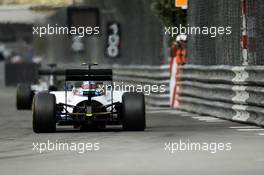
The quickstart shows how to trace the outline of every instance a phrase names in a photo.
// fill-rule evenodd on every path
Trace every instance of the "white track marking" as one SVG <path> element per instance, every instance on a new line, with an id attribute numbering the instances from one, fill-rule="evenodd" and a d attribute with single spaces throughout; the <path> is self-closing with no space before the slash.
<path id="1" fill-rule="evenodd" d="M 210 120 L 205 122 L 212 123 L 218 123 L 227 122 L 224 120 Z"/>
<path id="2" fill-rule="evenodd" d="M 182 113 L 178 111 L 162 110 L 155 110 L 153 111 L 147 111 L 147 113 Z"/>
<path id="3" fill-rule="evenodd" d="M 228 128 L 233 129 L 249 129 L 252 128 L 250 129 L 255 128 L 259 128 L 261 127 L 253 126 L 232 126 Z"/>
<path id="4" fill-rule="evenodd" d="M 253 132 L 260 131 L 264 131 L 264 128 L 263 128 L 256 126 L 233 126 L 228 128 L 232 129 L 236 129 L 236 131 L 245 132 Z M 264 137 L 264 133 L 259 133 L 261 134 L 257 134 L 259 135 L 263 134 Z"/>
<path id="5" fill-rule="evenodd" d="M 246 128 L 244 129 L 237 129 L 237 131 L 240 131 L 244 132 L 247 131 L 245 132 L 250 131 L 264 131 L 264 129 L 262 128 Z"/>
<path id="6" fill-rule="evenodd" d="M 181 115 L 187 116 L 188 114 L 188 113 L 180 111 L 174 110 L 150 110 L 148 111 L 147 109 L 146 113 L 151 114 L 158 114 L 162 113 L 169 114 L 176 114 L 181 117 L 184 117 Z"/>
<path id="7" fill-rule="evenodd" d="M 261 136 L 264 136 L 264 133 L 260 133 L 257 135 Z"/>
<path id="8" fill-rule="evenodd" d="M 203 121 L 211 123 L 218 122 L 224 122 L 226 121 L 217 118 L 211 117 L 199 116 L 201 117 L 197 116 L 199 117 L 191 117 L 194 119 L 198 119 L 199 121 Z"/>

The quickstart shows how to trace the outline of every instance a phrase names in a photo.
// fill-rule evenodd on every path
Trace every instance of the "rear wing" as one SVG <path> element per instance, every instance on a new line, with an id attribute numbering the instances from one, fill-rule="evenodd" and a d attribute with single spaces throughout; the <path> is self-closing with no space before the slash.
<path id="1" fill-rule="evenodd" d="M 66 88 L 67 81 L 111 81 L 111 83 L 113 83 L 112 78 L 113 72 L 112 74 L 112 69 L 91 69 L 91 66 L 89 65 L 88 69 L 67 69 L 64 71 L 65 79 L 65 86 Z M 66 112 L 67 110 L 67 90 L 65 87 L 65 96 Z M 88 94 L 88 101 L 91 105 L 92 95 L 92 94 Z M 113 105 L 113 91 L 111 91 L 111 99 Z M 113 106 L 112 109 L 111 111 L 113 111 Z M 62 72 L 58 72 L 56 73 L 60 73 Z"/>
<path id="2" fill-rule="evenodd" d="M 65 81 L 112 81 L 112 69 L 68 69 L 66 70 L 65 71 Z"/>
<path id="3" fill-rule="evenodd" d="M 65 69 L 67 70 L 59 69 L 40 69 L 38 72 L 39 75 L 46 76 L 51 76 L 49 75 L 58 76 L 65 76 L 65 81 L 112 81 L 112 69 Z"/>

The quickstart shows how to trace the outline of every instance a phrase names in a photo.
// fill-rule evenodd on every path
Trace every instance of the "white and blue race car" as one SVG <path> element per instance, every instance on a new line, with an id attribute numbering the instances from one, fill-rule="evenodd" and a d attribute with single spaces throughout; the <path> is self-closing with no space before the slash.
<path id="1" fill-rule="evenodd" d="M 66 125 L 71 125 L 77 128 L 86 129 L 103 128 L 107 125 L 122 125 L 124 130 L 135 131 L 143 131 L 145 128 L 145 101 L 143 93 L 130 92 L 114 91 L 112 87 L 110 91 L 101 87 L 99 83 L 113 83 L 112 78 L 112 69 L 71 69 L 69 70 L 65 70 L 65 91 L 46 91 L 37 93 L 34 98 L 32 107 L 33 113 L 33 128 L 34 132 L 38 133 L 55 132 L 57 125 L 61 126 Z M 69 88 L 69 82 L 82 83 L 79 87 L 76 88 L 76 84 Z"/>
<path id="2" fill-rule="evenodd" d="M 23 84 L 18 84 L 17 88 L 16 97 L 16 106 L 17 110 L 30 110 L 32 107 L 33 96 L 39 92 L 46 91 L 54 91 L 58 90 L 58 85 L 57 87 L 58 82 L 56 80 L 56 76 L 62 75 L 63 71 L 61 70 L 55 69 L 56 65 L 57 64 L 48 64 L 49 69 L 42 69 L 38 70 L 38 76 L 42 76 L 42 79 L 41 77 L 38 81 L 40 82 L 37 84 L 29 84 L 21 83 Z M 43 76 L 48 76 L 48 78 L 44 80 Z"/>

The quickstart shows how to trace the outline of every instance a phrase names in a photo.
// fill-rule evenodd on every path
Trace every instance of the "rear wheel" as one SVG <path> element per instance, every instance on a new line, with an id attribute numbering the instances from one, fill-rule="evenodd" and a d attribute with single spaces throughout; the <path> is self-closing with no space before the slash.
<path id="1" fill-rule="evenodd" d="M 54 94 L 45 93 L 41 92 L 43 93 L 39 93 L 36 95 L 35 96 L 33 104 L 33 128 L 34 132 L 39 133 L 51 133 L 56 131 L 56 99 Z"/>
<path id="2" fill-rule="evenodd" d="M 32 102 L 34 94 L 34 93 L 31 89 L 30 85 L 26 84 L 19 84 L 17 88 L 16 105 L 16 106 L 18 110 L 30 110 L 32 106 Z"/>
<path id="3" fill-rule="evenodd" d="M 122 99 L 122 111 L 123 125 L 123 129 L 129 131 L 142 131 L 144 130 L 146 126 L 145 115 L 145 101 L 144 94 L 142 93 L 127 92 L 123 94 Z"/>

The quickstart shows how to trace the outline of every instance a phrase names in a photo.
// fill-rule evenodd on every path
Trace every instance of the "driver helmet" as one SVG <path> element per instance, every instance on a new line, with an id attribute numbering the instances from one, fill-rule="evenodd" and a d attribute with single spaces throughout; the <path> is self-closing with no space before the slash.
<path id="1" fill-rule="evenodd" d="M 82 84 L 81 88 L 84 90 L 92 90 L 90 91 L 96 90 L 97 86 L 95 81 L 84 81 Z"/>

